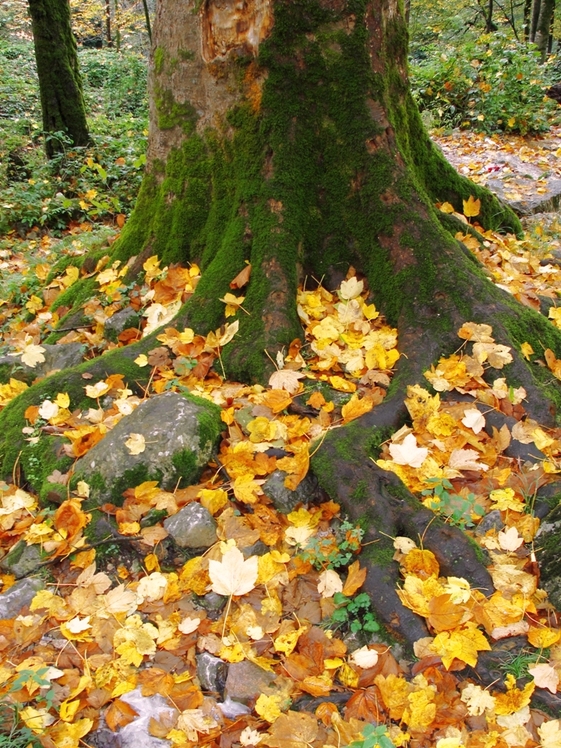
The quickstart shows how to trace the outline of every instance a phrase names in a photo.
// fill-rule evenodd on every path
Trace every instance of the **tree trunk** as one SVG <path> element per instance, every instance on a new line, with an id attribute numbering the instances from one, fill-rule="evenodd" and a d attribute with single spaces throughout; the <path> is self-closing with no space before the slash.
<path id="1" fill-rule="evenodd" d="M 530 22 L 530 33 L 529 38 L 530 42 L 534 43 L 542 4 L 542 0 L 533 0 L 532 7 L 531 17 Z"/>
<path id="2" fill-rule="evenodd" d="M 535 43 L 540 53 L 542 61 L 545 59 L 547 52 L 551 29 L 551 25 L 555 7 L 555 0 L 542 0 L 540 8 L 539 16 L 536 28 Z"/>
<path id="3" fill-rule="evenodd" d="M 407 534 L 435 550 L 445 572 L 470 578 L 477 587 L 491 591 L 489 575 L 461 531 L 443 524 L 397 481 L 370 461 L 372 442 L 403 423 L 406 386 L 420 381 L 426 367 L 457 348 L 456 332 L 465 321 L 492 324 L 496 340 L 514 348 L 508 381 L 527 388 L 530 414 L 545 424 L 553 424 L 559 393 L 545 369 L 528 366 L 520 352 L 521 343 L 560 350 L 561 336 L 543 316 L 522 306 L 489 281 L 469 252 L 453 237 L 459 226 L 432 206 L 436 200 L 448 201 L 462 211 L 462 200 L 472 195 L 481 199 L 481 218 L 486 226 L 519 232 L 520 222 L 488 192 L 458 175 L 429 140 L 410 94 L 407 73 L 407 31 L 398 0 L 254 0 L 233 4 L 226 0 L 161 0 L 157 9 L 151 67 L 151 118 L 147 170 L 136 208 L 113 251 L 114 260 L 131 261 L 131 274 L 140 269 L 145 258 L 158 253 L 163 264 L 201 262 L 202 281 L 175 321 L 205 333 L 224 322 L 223 298 L 231 281 L 250 260 L 252 272 L 237 337 L 224 348 L 222 360 L 228 376 L 245 381 L 264 380 L 274 354 L 301 334 L 295 302 L 298 279 L 323 277 L 325 285 L 339 283 L 351 265 L 366 276 L 375 303 L 399 331 L 400 359 L 388 398 L 370 414 L 328 435 L 312 464 L 325 490 L 342 504 L 347 515 L 365 520 L 370 551 L 368 586 L 379 614 L 393 634 L 410 643 L 426 633 L 424 622 L 402 606 L 395 592 L 397 573 L 391 561 L 388 536 Z M 129 383 L 141 390 L 150 373 L 133 363 L 140 352 L 154 348 L 154 333 L 135 345 L 116 350 L 34 386 L 6 407 L 0 417 L 0 453 L 5 455 L 2 475 L 10 474 L 16 461 L 25 469 L 25 452 L 20 459 L 22 413 L 45 392 L 60 391 L 83 400 L 83 372 L 102 376 L 126 370 Z"/>
<path id="4" fill-rule="evenodd" d="M 78 65 L 76 44 L 71 28 L 69 0 L 29 0 L 38 76 L 46 150 L 49 158 L 63 150 L 64 144 L 55 134 L 62 133 L 68 137 L 74 146 L 86 146 L 90 141 Z"/>

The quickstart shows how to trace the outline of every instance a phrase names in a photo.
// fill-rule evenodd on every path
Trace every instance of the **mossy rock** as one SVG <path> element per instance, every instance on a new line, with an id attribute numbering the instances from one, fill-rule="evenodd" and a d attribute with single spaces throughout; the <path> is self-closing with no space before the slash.
<path id="1" fill-rule="evenodd" d="M 167 391 L 141 403 L 133 413 L 123 418 L 107 435 L 76 463 L 72 480 L 72 486 L 82 479 L 90 485 L 90 497 L 86 507 L 91 509 L 107 501 L 121 505 L 123 491 L 148 480 L 157 480 L 164 489 L 172 489 L 177 486 L 187 486 L 196 481 L 201 470 L 207 464 L 222 428 L 219 408 L 203 399 Z M 144 439 L 144 450 L 134 455 L 125 444 L 132 434 L 140 434 Z"/>

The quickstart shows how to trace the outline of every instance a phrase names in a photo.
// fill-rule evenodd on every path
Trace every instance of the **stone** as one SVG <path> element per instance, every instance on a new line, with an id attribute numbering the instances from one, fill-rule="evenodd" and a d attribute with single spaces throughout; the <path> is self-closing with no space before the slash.
<path id="1" fill-rule="evenodd" d="M 230 664 L 226 681 L 225 692 L 226 698 L 246 704 L 254 701 L 263 693 L 267 691 L 276 678 L 275 674 L 264 670 L 255 664 L 246 660 L 244 661 Z"/>
<path id="2" fill-rule="evenodd" d="M 50 374 L 76 365 L 82 362 L 85 348 L 80 342 L 61 344 L 42 344 L 45 361 L 38 364 L 34 367 L 28 366 L 22 362 L 20 357 L 8 355 L 0 357 L 0 367 L 6 367 L 9 372 L 9 376 L 13 376 L 17 379 L 30 383 L 36 379 L 40 379 Z"/>
<path id="3" fill-rule="evenodd" d="M 309 473 L 294 491 L 286 487 L 283 482 L 288 474 L 280 470 L 276 470 L 269 477 L 262 486 L 262 490 L 267 497 L 271 499 L 276 510 L 281 513 L 286 514 L 290 513 L 300 503 L 307 504 L 317 495 L 318 487 L 317 479 L 313 475 Z"/>
<path id="4" fill-rule="evenodd" d="M 0 562 L 0 567 L 5 573 L 13 574 L 16 578 L 20 579 L 27 576 L 35 571 L 41 564 L 43 560 L 38 545 L 29 545 L 23 540 L 16 544 Z"/>
<path id="5" fill-rule="evenodd" d="M 142 696 L 140 688 L 131 691 L 119 697 L 137 711 L 138 716 L 119 731 L 119 748 L 170 748 L 170 741 L 153 737 L 149 731 L 150 720 L 159 718 L 175 711 L 165 698 L 158 694 L 147 697 Z"/>
<path id="6" fill-rule="evenodd" d="M 474 533 L 479 536 L 483 536 L 490 530 L 495 530 L 499 531 L 503 529 L 505 525 L 502 519 L 500 510 L 496 509 L 488 513 L 477 526 Z"/>
<path id="7" fill-rule="evenodd" d="M 557 610 L 561 610 L 561 555 L 559 551 L 561 544 L 561 506 L 558 506 L 545 517 L 536 536 L 537 558 L 540 568 L 540 586 L 548 593 L 549 601 Z"/>
<path id="8" fill-rule="evenodd" d="M 216 543 L 218 538 L 216 533 L 217 523 L 207 509 L 202 506 L 197 502 L 191 502 L 174 515 L 164 521 L 164 527 L 177 545 L 183 548 L 207 548 Z"/>
<path id="9" fill-rule="evenodd" d="M 489 179 L 486 185 L 502 202 L 506 204 L 520 216 L 527 216 L 535 214 L 557 211 L 561 203 L 561 179 L 550 178 L 538 181 L 530 176 L 517 177 L 515 189 L 507 181 L 496 179 Z M 509 198 L 508 194 L 512 194 L 513 188 L 520 194 L 520 199 Z M 540 194 L 535 192 L 536 186 L 545 187 L 546 192 Z"/>
<path id="10" fill-rule="evenodd" d="M 99 442 L 83 457 L 76 462 L 73 480 L 85 480 L 90 486 L 89 509 L 108 501 L 121 504 L 123 491 L 146 480 L 157 480 L 165 490 L 173 489 L 179 484 L 186 486 L 195 482 L 203 466 L 207 464 L 222 428 L 217 406 L 202 399 L 168 392 L 151 397 L 139 405 L 131 414 L 126 416 Z M 125 443 L 133 433 L 144 436 L 145 449 L 138 454 L 132 454 Z"/>
<path id="11" fill-rule="evenodd" d="M 197 674 L 202 690 L 221 695 L 223 693 L 228 673 L 228 664 L 221 659 L 207 652 L 203 652 L 196 655 L 197 667 Z"/>
<path id="12" fill-rule="evenodd" d="M 29 577 L 20 580 L 10 587 L 7 591 L 0 595 L 0 619 L 10 619 L 16 617 L 24 607 L 29 605 L 37 592 L 45 587 L 44 582 L 40 577 Z"/>
<path id="13" fill-rule="evenodd" d="M 128 307 L 117 312 L 105 322 L 103 334 L 104 338 L 111 341 L 116 342 L 120 333 L 129 328 L 139 328 L 140 318 L 137 312 L 132 307 Z"/>

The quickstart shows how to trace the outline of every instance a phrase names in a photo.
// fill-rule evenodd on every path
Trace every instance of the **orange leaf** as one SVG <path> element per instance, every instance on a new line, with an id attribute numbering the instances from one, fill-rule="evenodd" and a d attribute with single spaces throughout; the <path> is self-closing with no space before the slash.
<path id="1" fill-rule="evenodd" d="M 472 617 L 471 613 L 453 602 L 450 594 L 443 594 L 432 598 L 429 603 L 429 613 L 428 622 L 437 632 L 451 630 L 459 626 Z"/>
<path id="2" fill-rule="evenodd" d="M 374 404 L 372 400 L 368 398 L 359 399 L 357 393 L 354 393 L 349 401 L 342 407 L 341 412 L 343 418 L 343 422 L 347 423 L 359 417 L 372 410 Z"/>
<path id="3" fill-rule="evenodd" d="M 125 702 L 117 698 L 111 705 L 105 713 L 105 720 L 109 728 L 114 732 L 132 722 L 138 713 L 134 708 Z"/>
<path id="4" fill-rule="evenodd" d="M 342 590 L 342 594 L 348 597 L 352 597 L 363 584 L 366 578 L 367 571 L 366 567 L 361 568 L 358 560 L 349 566 L 348 571 L 348 575 Z"/>
<path id="5" fill-rule="evenodd" d="M 230 288 L 235 289 L 241 288 L 247 284 L 250 278 L 251 274 L 251 264 L 247 264 L 243 269 L 230 283 Z"/>
<path id="6" fill-rule="evenodd" d="M 89 522 L 89 517 L 81 510 L 80 501 L 76 499 L 68 499 L 61 504 L 54 516 L 54 525 L 57 530 L 66 530 L 68 534 L 68 538 L 71 538 L 78 534 Z"/>
<path id="7" fill-rule="evenodd" d="M 426 579 L 431 576 L 438 577 L 439 571 L 439 565 L 433 553 L 428 550 L 412 549 L 405 557 L 402 562 L 403 569 L 407 572 L 415 575 L 422 579 Z"/>

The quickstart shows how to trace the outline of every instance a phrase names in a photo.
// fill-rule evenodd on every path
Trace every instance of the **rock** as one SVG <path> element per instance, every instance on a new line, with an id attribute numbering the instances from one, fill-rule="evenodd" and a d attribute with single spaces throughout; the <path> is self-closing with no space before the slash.
<path id="1" fill-rule="evenodd" d="M 218 613 L 222 610 L 226 603 L 228 598 L 212 591 L 209 592 L 198 600 L 197 605 L 201 607 L 210 614 L 216 614 L 210 616 L 215 619 L 217 613 Z"/>
<path id="2" fill-rule="evenodd" d="M 29 545 L 23 540 L 16 544 L 2 560 L 0 563 L 0 568 L 7 573 L 12 574 L 19 579 L 26 577 L 37 569 L 43 561 L 38 545 Z"/>
<path id="3" fill-rule="evenodd" d="M 148 697 L 141 696 L 141 689 L 137 688 L 119 697 L 125 702 L 135 709 L 138 715 L 128 724 L 119 731 L 119 748 L 167 748 L 171 745 L 170 741 L 153 737 L 149 732 L 149 723 L 152 718 L 156 720 L 161 716 L 175 711 L 168 701 L 158 694 Z"/>
<path id="4" fill-rule="evenodd" d="M 208 548 L 217 541 L 216 527 L 217 523 L 209 512 L 197 502 L 192 502 L 184 507 L 176 514 L 164 521 L 164 527 L 177 545 L 184 548 Z"/>
<path id="5" fill-rule="evenodd" d="M 39 590 L 44 588 L 44 581 L 39 577 L 28 577 L 17 582 L 5 592 L 0 595 L 0 619 L 10 619 L 16 617 L 25 606 L 28 606 L 35 595 Z"/>
<path id="6" fill-rule="evenodd" d="M 550 603 L 557 609 L 561 611 L 561 556 L 559 552 L 561 545 L 561 506 L 558 506 L 545 517 L 536 536 L 537 557 L 540 568 L 540 587 L 547 591 Z"/>
<path id="7" fill-rule="evenodd" d="M 99 442 L 83 457 L 76 462 L 73 481 L 84 480 L 90 485 L 89 509 L 108 501 L 121 504 L 123 490 L 147 480 L 157 480 L 165 490 L 173 488 L 180 482 L 184 486 L 192 484 L 197 478 L 202 467 L 207 464 L 222 427 L 217 406 L 195 397 L 184 396 L 174 392 L 166 392 L 144 401 L 130 415 L 126 416 Z M 125 444 L 131 434 L 141 434 L 145 441 L 145 450 L 137 454 L 132 454 Z"/>
<path id="8" fill-rule="evenodd" d="M 20 356 L 13 356 L 9 355 L 0 357 L 0 370 L 5 369 L 1 377 L 7 381 L 12 375 L 17 379 L 30 383 L 36 379 L 42 378 L 54 372 L 74 366 L 82 362 L 85 348 L 80 342 L 54 345 L 42 344 L 45 361 L 37 364 L 34 368 L 22 363 Z"/>
<path id="9" fill-rule="evenodd" d="M 255 701 L 262 693 L 266 692 L 276 678 L 275 674 L 264 670 L 255 664 L 246 660 L 244 661 L 230 664 L 226 681 L 225 692 L 225 698 L 245 704 Z"/>
<path id="10" fill-rule="evenodd" d="M 129 328 L 138 328 L 140 320 L 138 313 L 130 306 L 117 312 L 105 322 L 103 334 L 104 338 L 111 341 L 116 342 L 120 333 Z"/>
<path id="11" fill-rule="evenodd" d="M 203 652 L 196 655 L 197 667 L 197 676 L 200 682 L 202 691 L 209 691 L 216 694 L 223 694 L 228 672 L 228 664 L 221 659 L 207 652 Z"/>
<path id="12" fill-rule="evenodd" d="M 298 503 L 308 504 L 316 495 L 318 490 L 318 485 L 317 480 L 310 472 L 293 492 L 283 484 L 287 474 L 280 470 L 276 470 L 270 476 L 263 485 L 262 489 L 266 496 L 271 499 L 276 510 L 284 514 L 287 514 L 294 510 Z"/>
<path id="13" fill-rule="evenodd" d="M 501 516 L 501 512 L 497 509 L 490 512 L 485 516 L 477 526 L 474 533 L 479 536 L 485 535 L 487 531 L 492 530 L 501 531 L 504 527 L 504 523 Z"/>
<path id="14" fill-rule="evenodd" d="M 486 185 L 499 199 L 513 210 L 520 216 L 526 216 L 538 213 L 557 211 L 561 203 L 561 179 L 547 178 L 536 183 L 536 179 L 519 176 L 516 180 L 516 191 L 520 198 L 514 199 L 508 197 L 513 189 L 509 182 L 496 179 L 489 179 Z M 540 194 L 535 192 L 536 186 L 545 187 L 547 192 Z"/>

